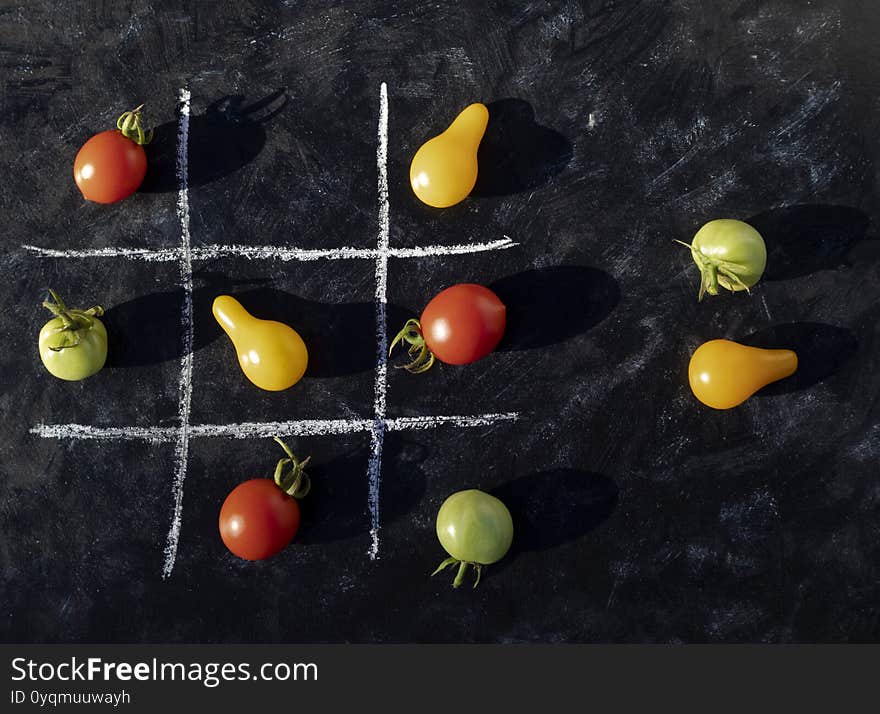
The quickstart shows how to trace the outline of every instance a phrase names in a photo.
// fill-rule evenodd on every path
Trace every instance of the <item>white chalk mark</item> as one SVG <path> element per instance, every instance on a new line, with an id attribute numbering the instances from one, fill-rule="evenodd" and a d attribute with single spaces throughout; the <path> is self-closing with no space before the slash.
<path id="1" fill-rule="evenodd" d="M 380 87 L 380 106 L 377 137 L 377 178 L 379 227 L 375 270 L 376 352 L 377 360 L 374 384 L 374 422 L 371 432 L 370 454 L 368 462 L 369 506 L 371 523 L 369 557 L 373 560 L 378 559 L 379 541 L 379 495 L 382 455 L 386 425 L 387 361 L 388 342 L 387 331 L 387 284 L 390 225 L 390 210 L 388 194 L 387 159 L 388 117 L 388 104 L 387 85 L 383 82 Z"/>
<path id="2" fill-rule="evenodd" d="M 213 260 L 226 257 L 239 257 L 251 260 L 312 261 L 323 260 L 377 260 L 380 256 L 380 249 L 345 247 L 331 249 L 306 249 L 293 247 L 230 245 L 212 244 L 189 249 L 191 262 Z M 60 250 L 24 244 L 21 248 L 42 257 L 72 259 L 123 258 L 153 262 L 167 262 L 180 261 L 184 258 L 182 249 L 138 249 L 115 247 L 76 250 L 72 249 Z M 513 248 L 519 244 L 506 236 L 494 241 L 448 245 L 435 245 L 407 248 L 387 248 L 385 254 L 390 258 L 418 258 L 449 255 L 460 255 Z"/>
<path id="3" fill-rule="evenodd" d="M 829 88 L 815 92 L 810 93 L 800 110 L 794 113 L 789 119 L 785 126 L 778 130 L 774 138 L 778 139 L 789 133 L 793 132 L 802 128 L 812 120 L 823 112 L 825 108 L 838 100 L 841 83 L 838 79 Z"/>
<path id="4" fill-rule="evenodd" d="M 497 250 L 506 250 L 519 244 L 505 235 L 504 238 L 495 241 L 444 246 L 437 245 L 409 248 L 392 248 L 387 250 L 388 256 L 394 258 L 416 258 L 447 255 L 458 255 Z"/>
<path id="5" fill-rule="evenodd" d="M 75 250 L 71 249 L 60 250 L 24 244 L 22 248 L 41 257 L 74 259 L 115 258 L 121 257 L 136 260 L 142 260 L 150 262 L 168 262 L 180 260 L 181 254 L 180 249 L 137 249 L 114 247 Z"/>
<path id="6" fill-rule="evenodd" d="M 446 425 L 460 427 L 484 427 L 500 422 L 516 421 L 519 416 L 517 412 L 506 412 L 504 413 L 492 413 L 473 416 L 440 415 L 430 416 L 401 417 L 384 420 L 388 431 L 418 430 L 434 428 Z"/>
<path id="7" fill-rule="evenodd" d="M 413 258 L 448 255 L 457 255 L 507 249 L 518 245 L 505 235 L 502 239 L 486 242 L 449 245 L 449 246 L 436 245 L 408 248 L 389 248 L 381 249 L 345 247 L 330 249 L 307 249 L 292 247 L 272 246 L 210 245 L 194 248 L 192 252 L 193 260 L 211 260 L 223 257 L 240 257 L 259 260 L 275 259 L 285 261 L 347 260 L 359 259 L 378 260 L 383 257 L 406 258 Z"/>
<path id="8" fill-rule="evenodd" d="M 652 180 L 651 187 L 652 188 L 681 165 L 690 159 L 695 153 L 699 147 L 699 143 L 695 142 L 684 154 L 671 165 Z"/>
<path id="9" fill-rule="evenodd" d="M 95 440 L 101 441 L 110 440 L 144 440 L 159 444 L 178 440 L 179 429 L 175 427 L 98 427 L 72 423 L 70 424 L 38 424 L 30 429 L 30 433 L 44 438 L 56 439 Z"/>
<path id="10" fill-rule="evenodd" d="M 319 436 L 364 433 L 374 433 L 377 419 L 310 419 L 302 420 L 270 422 L 250 422 L 223 424 L 190 424 L 188 428 L 188 438 L 231 438 L 236 439 L 269 438 L 273 436 Z M 106 441 L 114 440 L 127 441 L 146 441 L 158 444 L 179 442 L 180 427 L 99 427 L 74 423 L 63 424 L 38 424 L 30 429 L 30 433 L 43 438 Z M 505 412 L 473 415 L 431 415 L 385 419 L 381 420 L 385 431 L 424 430 L 446 426 L 464 428 L 477 428 L 491 426 L 495 423 L 517 421 L 519 416 L 518 412 Z"/>
<path id="11" fill-rule="evenodd" d="M 179 185 L 177 211 L 180 223 L 181 239 L 180 277 L 184 295 L 181 313 L 182 343 L 181 372 L 179 385 L 178 426 L 179 430 L 175 451 L 175 474 L 172 488 L 173 496 L 173 515 L 166 543 L 163 578 L 168 578 L 173 570 L 177 551 L 182 520 L 183 488 L 187 470 L 189 443 L 189 420 L 191 408 L 193 344 L 194 333 L 192 296 L 193 292 L 188 185 L 188 157 L 190 106 L 190 91 L 183 87 L 179 94 L 180 112 L 178 132 L 177 175 Z"/>
<path id="12" fill-rule="evenodd" d="M 252 438 L 270 438 L 274 436 L 314 436 L 347 434 L 371 431 L 373 421 L 368 419 L 335 419 L 333 420 L 305 420 L 278 422 L 251 422 L 223 425 L 190 425 L 190 437 L 230 437 L 239 439 Z"/>
<path id="13" fill-rule="evenodd" d="M 221 245 L 216 244 L 199 247 L 193 250 L 193 257 L 197 260 L 209 260 L 225 257 L 240 257 L 251 260 L 263 260 L 274 259 L 284 261 L 298 261 L 307 262 L 325 259 L 332 260 L 375 259 L 377 252 L 373 249 L 362 249 L 351 247 L 342 247 L 334 249 L 306 249 L 293 247 L 271 246 Z"/>
<path id="14" fill-rule="evenodd" d="M 766 314 L 769 320 L 773 320 L 766 300 L 766 296 L 762 292 L 761 297 L 762 304 L 764 308 Z"/>

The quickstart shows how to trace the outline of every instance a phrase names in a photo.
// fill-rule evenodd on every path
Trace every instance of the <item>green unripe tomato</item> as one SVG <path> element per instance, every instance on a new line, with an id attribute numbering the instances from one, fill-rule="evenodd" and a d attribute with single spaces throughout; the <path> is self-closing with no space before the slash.
<path id="1" fill-rule="evenodd" d="M 436 531 L 441 544 L 450 556 L 441 565 L 435 573 L 455 563 L 459 564 L 459 571 L 454 583 L 457 588 L 460 584 L 468 565 L 476 567 L 478 584 L 482 566 L 495 563 L 505 556 L 511 545 L 513 537 L 513 522 L 509 511 L 502 501 L 480 490 L 471 489 L 454 493 L 443 503 L 437 514 Z"/>
<path id="2" fill-rule="evenodd" d="M 719 219 L 708 222 L 698 231 L 689 247 L 693 258 L 701 273 L 700 300 L 706 293 L 717 296 L 719 286 L 733 292 L 747 290 L 759 281 L 766 267 L 767 255 L 765 243 L 759 232 L 747 223 L 732 219 Z"/>
<path id="3" fill-rule="evenodd" d="M 52 290 L 50 291 L 55 303 L 47 301 L 42 304 L 56 315 L 44 325 L 39 334 L 38 344 L 40 357 L 47 370 L 55 377 L 70 381 L 78 381 L 93 375 L 102 369 L 106 361 L 108 340 L 105 327 L 97 316 L 104 313 L 100 306 L 85 310 L 68 309 Z"/>

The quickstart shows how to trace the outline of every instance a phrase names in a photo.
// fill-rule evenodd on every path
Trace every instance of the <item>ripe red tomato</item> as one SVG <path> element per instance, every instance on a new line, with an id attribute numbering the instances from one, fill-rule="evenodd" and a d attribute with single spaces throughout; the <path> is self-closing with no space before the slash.
<path id="1" fill-rule="evenodd" d="M 145 130 L 142 123 L 141 106 L 123 113 L 117 120 L 117 128 L 96 134 L 83 145 L 76 157 L 74 165 L 74 178 L 85 199 L 105 204 L 120 201 L 136 191 L 146 175 L 147 159 L 143 146 L 152 140 L 153 130 Z"/>
<path id="2" fill-rule="evenodd" d="M 117 128 L 96 134 L 83 145 L 76 157 L 74 165 L 74 178 L 84 197 L 88 200 L 105 204 L 113 203 L 123 199 L 135 192 L 142 182 L 146 174 L 147 160 L 143 147 L 124 135 Z"/>
<path id="3" fill-rule="evenodd" d="M 428 349 L 442 362 L 456 365 L 472 363 L 488 355 L 496 348 L 504 334 L 506 322 L 506 308 L 494 292 L 484 286 L 473 284 L 458 284 L 443 290 L 428 303 L 421 316 L 421 331 Z"/>
<path id="4" fill-rule="evenodd" d="M 260 560 L 274 556 L 286 547 L 293 539 L 299 527 L 300 519 L 300 510 L 296 499 L 281 490 L 272 479 L 256 478 L 242 483 L 230 492 L 222 506 L 219 519 L 219 527 L 222 540 L 232 553 L 246 560 Z"/>
<path id="5" fill-rule="evenodd" d="M 274 556 L 286 547 L 296 535 L 300 521 L 300 511 L 297 499 L 306 496 L 310 489 L 310 480 L 304 470 L 311 458 L 300 461 L 281 439 L 274 437 L 287 456 L 277 462 L 273 479 L 259 478 L 243 482 L 230 492 L 222 505 L 219 518 L 219 530 L 223 542 L 232 553 L 246 560 L 260 560 Z"/>

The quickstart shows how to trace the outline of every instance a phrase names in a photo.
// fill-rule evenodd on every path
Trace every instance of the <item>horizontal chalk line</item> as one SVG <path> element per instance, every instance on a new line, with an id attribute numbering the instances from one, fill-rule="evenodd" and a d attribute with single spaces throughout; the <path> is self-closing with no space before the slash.
<path id="1" fill-rule="evenodd" d="M 519 416 L 517 412 L 507 412 L 503 413 L 493 413 L 471 416 L 440 415 L 430 416 L 402 417 L 384 420 L 389 431 L 398 431 L 428 429 L 441 426 L 476 427 L 487 426 L 500 422 L 516 421 Z"/>
<path id="2" fill-rule="evenodd" d="M 375 419 L 337 419 L 333 420 L 304 420 L 273 422 L 250 422 L 214 425 L 208 424 L 189 424 L 189 437 L 227 437 L 240 439 L 278 436 L 314 436 L 371 432 L 376 424 Z M 175 442 L 179 437 L 180 427 L 99 427 L 74 423 L 62 424 L 36 424 L 29 432 L 42 438 L 110 441 L 115 440 L 141 440 L 156 443 Z M 389 431 L 423 430 L 444 426 L 471 428 L 488 426 L 500 422 L 516 421 L 520 415 L 516 412 L 505 412 L 476 415 L 436 415 L 392 418 L 381 420 Z"/>
<path id="3" fill-rule="evenodd" d="M 145 440 L 157 443 L 176 441 L 180 431 L 180 427 L 97 427 L 72 423 L 67 424 L 38 424 L 30 429 L 30 433 L 44 438 L 65 439 L 108 440 Z"/>
<path id="4" fill-rule="evenodd" d="M 408 248 L 390 248 L 384 249 L 344 247 L 332 249 L 306 249 L 293 247 L 229 245 L 214 244 L 190 248 L 191 261 L 203 261 L 226 257 L 239 257 L 252 260 L 312 261 L 323 260 L 347 260 L 360 259 L 375 260 L 383 256 L 391 258 L 418 258 L 448 255 L 460 255 L 512 248 L 518 244 L 507 236 L 498 240 L 473 244 L 436 245 Z M 74 259 L 121 258 L 151 262 L 167 262 L 180 261 L 183 257 L 182 248 L 156 249 L 146 249 L 115 247 L 87 249 L 55 249 L 23 244 L 21 248 L 40 257 Z"/>
<path id="5" fill-rule="evenodd" d="M 190 425 L 190 436 L 247 438 L 256 437 L 329 435 L 355 433 L 368 431 L 372 422 L 368 420 L 341 420 L 307 420 L 280 422 L 263 422 L 243 423 L 224 425 Z"/>
<path id="6" fill-rule="evenodd" d="M 404 258 L 425 257 L 445 255 L 457 255 L 497 250 L 505 250 L 519 245 L 506 236 L 502 239 L 489 242 L 470 244 L 461 244 L 446 246 L 437 245 L 408 248 L 389 248 L 387 252 L 388 256 L 394 258 Z"/>
<path id="7" fill-rule="evenodd" d="M 112 247 L 89 249 L 55 249 L 23 244 L 22 249 L 33 253 L 40 257 L 84 259 L 95 258 L 113 258 L 122 257 L 135 260 L 142 260 L 150 262 L 169 262 L 182 260 L 182 248 L 157 249 L 144 249 Z"/>

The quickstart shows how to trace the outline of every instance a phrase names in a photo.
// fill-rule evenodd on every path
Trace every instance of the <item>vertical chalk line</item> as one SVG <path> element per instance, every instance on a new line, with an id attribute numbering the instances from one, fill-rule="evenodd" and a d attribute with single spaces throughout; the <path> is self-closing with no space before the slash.
<path id="1" fill-rule="evenodd" d="M 378 127 L 377 166 L 378 210 L 379 226 L 375 272 L 376 283 L 375 296 L 377 358 L 374 387 L 374 419 L 371 435 L 370 455 L 368 464 L 370 527 L 371 543 L 368 553 L 372 560 L 378 559 L 379 546 L 379 495 L 382 455 L 386 426 L 387 358 L 388 343 L 387 330 L 387 284 L 390 226 L 387 169 L 388 125 L 388 105 L 387 84 L 383 82 L 380 88 L 380 105 Z"/>
<path id="2" fill-rule="evenodd" d="M 166 542 L 163 578 L 168 578 L 173 570 L 177 552 L 182 519 L 183 489 L 187 468 L 190 431 L 189 419 L 191 410 L 193 341 L 194 335 L 192 294 L 193 290 L 190 230 L 190 213 L 188 195 L 188 149 L 190 114 L 190 91 L 185 87 L 179 91 L 179 118 L 176 172 L 178 181 L 177 211 L 181 233 L 180 279 L 184 294 L 181 312 L 181 337 L 182 349 L 178 412 L 179 428 L 175 451 L 175 472 L 172 489 L 173 495 L 173 515 Z"/>

